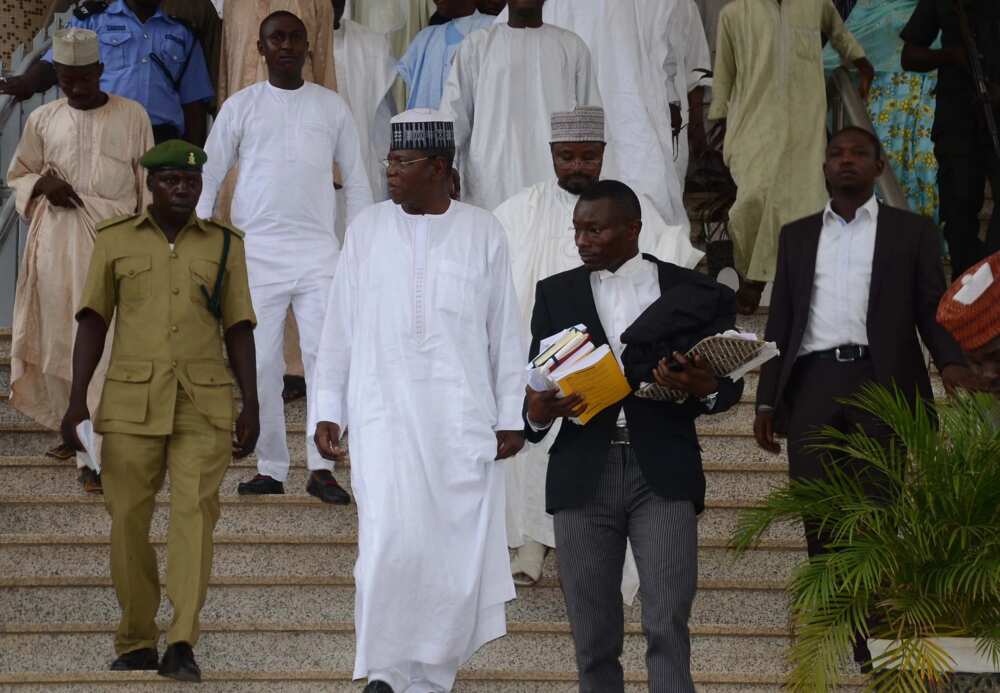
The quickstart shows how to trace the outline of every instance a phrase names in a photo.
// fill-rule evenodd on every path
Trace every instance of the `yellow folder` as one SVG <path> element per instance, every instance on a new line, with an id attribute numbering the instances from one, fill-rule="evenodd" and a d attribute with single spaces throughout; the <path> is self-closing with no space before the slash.
<path id="1" fill-rule="evenodd" d="M 604 345 L 576 363 L 573 371 L 560 377 L 557 373 L 553 374 L 562 393 L 567 396 L 578 392 L 584 399 L 587 409 L 576 419 L 580 425 L 585 425 L 595 416 L 606 408 L 619 402 L 631 393 L 631 388 L 622 371 L 613 353 Z"/>

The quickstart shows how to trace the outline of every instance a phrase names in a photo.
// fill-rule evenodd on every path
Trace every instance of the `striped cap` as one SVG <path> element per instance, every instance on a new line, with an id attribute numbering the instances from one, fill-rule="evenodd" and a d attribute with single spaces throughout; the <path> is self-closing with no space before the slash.
<path id="1" fill-rule="evenodd" d="M 948 290 L 940 301 L 937 313 L 937 320 L 956 340 L 965 351 L 972 351 L 985 345 L 1000 335 L 1000 280 L 1000 252 L 990 256 L 965 272 Z"/>
<path id="2" fill-rule="evenodd" d="M 391 119 L 391 150 L 451 150 L 455 149 L 454 122 L 452 118 L 439 111 L 423 108 L 407 110 Z"/>
<path id="3" fill-rule="evenodd" d="M 553 113 L 551 117 L 551 143 L 572 142 L 605 142 L 605 118 L 604 111 L 601 107 L 589 106 L 578 106 L 574 111 Z"/>

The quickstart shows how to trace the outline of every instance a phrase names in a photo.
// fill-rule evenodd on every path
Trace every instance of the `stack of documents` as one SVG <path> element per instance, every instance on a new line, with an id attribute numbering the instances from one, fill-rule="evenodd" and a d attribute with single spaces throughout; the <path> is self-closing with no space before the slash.
<path id="1" fill-rule="evenodd" d="M 760 341 L 755 334 L 729 330 L 720 334 L 705 338 L 686 353 L 688 360 L 698 356 L 704 359 L 717 377 L 727 377 L 735 381 L 745 376 L 749 371 L 778 356 L 779 351 L 775 343 Z M 661 401 L 680 402 L 687 398 L 688 394 L 678 390 L 673 390 L 656 384 L 644 382 L 635 393 L 637 397 Z"/>
<path id="2" fill-rule="evenodd" d="M 583 426 L 600 412 L 625 398 L 632 392 L 617 360 L 607 344 L 596 348 L 592 342 L 586 326 L 581 324 L 567 329 L 542 341 L 539 355 L 528 365 L 529 375 L 529 387 L 537 391 L 559 389 L 563 396 L 578 394 L 582 396 L 587 410 L 573 421 Z"/>

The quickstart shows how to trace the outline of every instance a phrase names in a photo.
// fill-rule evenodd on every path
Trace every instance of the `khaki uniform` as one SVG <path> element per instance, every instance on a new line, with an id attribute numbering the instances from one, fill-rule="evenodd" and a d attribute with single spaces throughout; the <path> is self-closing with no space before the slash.
<path id="1" fill-rule="evenodd" d="M 221 299 L 222 324 L 208 309 L 201 287 L 213 292 L 224 238 L 222 224 L 194 218 L 177 236 L 173 250 L 148 212 L 105 222 L 99 227 L 80 310 L 93 310 L 108 324 L 116 317 L 112 353 L 100 406 L 94 418 L 96 431 L 104 434 L 102 481 L 106 506 L 112 518 L 111 545 L 112 577 L 123 613 L 115 642 L 118 654 L 155 646 L 160 636 L 155 620 L 160 601 L 157 561 L 148 536 L 156 495 L 169 472 L 171 483 L 166 588 L 175 613 L 166 641 L 196 643 L 199 633 L 199 613 L 205 598 L 213 555 L 212 534 L 219 515 L 218 489 L 232 456 L 233 380 L 223 356 L 223 330 L 245 321 L 256 324 L 248 286 L 242 234 L 233 228 Z"/>

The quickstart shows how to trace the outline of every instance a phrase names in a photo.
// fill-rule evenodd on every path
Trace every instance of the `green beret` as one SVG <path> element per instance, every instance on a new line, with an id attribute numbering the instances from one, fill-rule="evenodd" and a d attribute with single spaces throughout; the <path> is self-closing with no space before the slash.
<path id="1" fill-rule="evenodd" d="M 185 141 L 177 139 L 172 139 L 157 145 L 145 153 L 139 163 L 145 168 L 151 171 L 159 169 L 186 169 L 200 172 L 207 159 L 206 153 L 200 148 Z"/>

